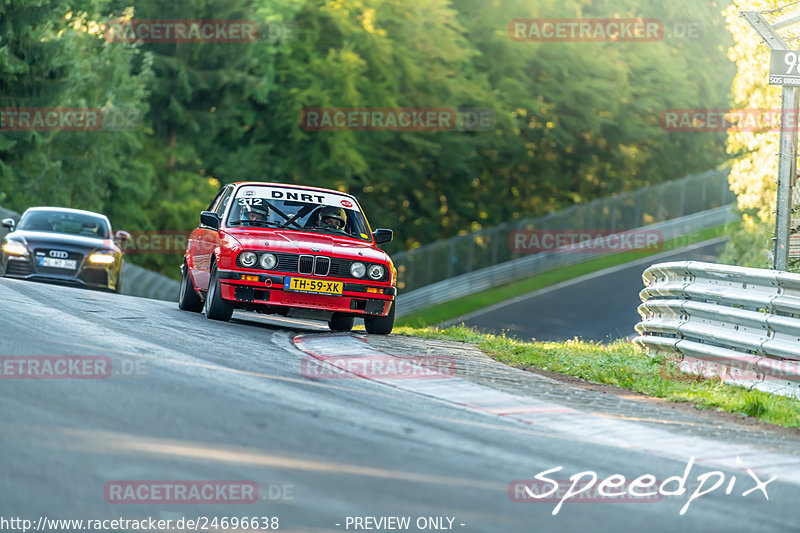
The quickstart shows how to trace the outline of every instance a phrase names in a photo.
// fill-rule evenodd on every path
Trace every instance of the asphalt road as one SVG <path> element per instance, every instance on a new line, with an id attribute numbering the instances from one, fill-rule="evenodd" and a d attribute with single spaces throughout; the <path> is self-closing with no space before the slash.
<path id="1" fill-rule="evenodd" d="M 722 244 L 717 243 L 661 255 L 657 260 L 648 260 L 629 266 L 616 267 L 599 275 L 591 275 L 553 287 L 533 292 L 470 314 L 451 322 L 461 322 L 487 332 L 502 333 L 525 340 L 562 341 L 577 337 L 587 340 L 606 341 L 635 336 L 634 328 L 640 318 L 636 310 L 641 301 L 637 295 L 643 287 L 641 274 L 653 262 L 692 260 L 710 262 L 715 262 Z"/>
<path id="2" fill-rule="evenodd" d="M 306 379 L 301 372 L 302 353 L 290 342 L 293 334 L 320 331 L 313 323 L 270 320 L 254 315 L 236 315 L 231 323 L 210 322 L 203 315 L 180 312 L 175 304 L 28 282 L 0 279 L 0 354 L 5 357 L 0 382 L 0 522 L 17 517 L 27 519 L 114 519 L 279 516 L 282 531 L 346 531 L 347 516 L 455 517 L 452 529 L 466 532 L 683 531 L 767 532 L 797 530 L 797 502 L 800 495 L 800 480 L 781 477 L 769 485 L 769 502 L 758 493 L 742 497 L 739 489 L 751 486 L 745 472 L 724 472 L 739 479 L 736 492 L 727 497 L 721 490 L 696 500 L 684 516 L 678 514 L 687 497 L 666 498 L 658 503 L 568 503 L 553 517 L 554 503 L 513 503 L 508 496 L 509 483 L 561 465 L 565 468 L 554 479 L 593 469 L 602 478 L 618 472 L 630 479 L 649 473 L 660 480 L 683 474 L 691 450 L 669 450 L 672 456 L 596 442 L 593 438 L 565 438 L 501 417 L 471 410 L 435 397 L 363 379 Z M 254 504 L 109 503 L 103 489 L 130 481 L 243 480 L 257 484 L 260 497 Z M 108 356 L 114 372 L 106 379 L 9 379 L 7 356 Z M 713 468 L 695 466 L 692 477 Z M 0 530 L 15 531 L 7 522 Z"/>

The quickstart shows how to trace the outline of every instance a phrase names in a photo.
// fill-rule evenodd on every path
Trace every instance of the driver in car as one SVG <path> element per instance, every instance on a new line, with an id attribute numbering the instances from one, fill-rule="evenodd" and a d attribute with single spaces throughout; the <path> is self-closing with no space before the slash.
<path id="1" fill-rule="evenodd" d="M 325 229 L 332 229 L 344 231 L 346 224 L 346 214 L 343 208 L 331 206 L 327 206 L 320 211 L 318 218 L 317 227 Z"/>
<path id="2" fill-rule="evenodd" d="M 269 209 L 267 206 L 246 204 L 242 207 L 240 221 L 245 222 L 259 224 L 267 224 L 269 217 Z"/>

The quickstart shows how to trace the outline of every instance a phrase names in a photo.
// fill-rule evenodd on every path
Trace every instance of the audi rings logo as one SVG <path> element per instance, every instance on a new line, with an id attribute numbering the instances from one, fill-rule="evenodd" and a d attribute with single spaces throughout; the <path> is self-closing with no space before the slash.
<path id="1" fill-rule="evenodd" d="M 68 252 L 64 251 L 53 250 L 49 252 L 49 256 L 53 258 L 66 259 L 68 256 Z"/>

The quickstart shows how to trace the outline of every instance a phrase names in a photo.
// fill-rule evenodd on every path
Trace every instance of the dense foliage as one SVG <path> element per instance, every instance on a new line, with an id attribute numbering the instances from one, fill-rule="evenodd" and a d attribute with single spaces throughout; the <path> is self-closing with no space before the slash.
<path id="1" fill-rule="evenodd" d="M 129 128 L 82 131 L 0 131 L 0 205 L 19 210 L 35 204 L 58 204 L 107 212 L 117 228 L 133 230 L 184 230 L 192 227 L 220 184 L 241 179 L 271 180 L 338 188 L 360 196 L 374 227 L 395 228 L 396 238 L 389 250 L 406 249 L 425 242 L 712 168 L 725 161 L 724 133 L 667 132 L 659 126 L 659 113 L 668 108 L 727 107 L 733 68 L 725 56 L 729 39 L 721 12 L 725 6 L 713 2 L 606 0 L 188 0 L 179 3 L 161 0 L 4 0 L 0 5 L 0 108 L 116 108 L 137 111 L 142 118 Z M 479 108 L 493 111 L 497 124 L 487 131 L 309 131 L 300 124 L 304 107 L 391 107 Z M 659 42 L 516 42 L 508 36 L 511 19 L 538 17 L 663 18 L 666 34 Z M 109 42 L 101 23 L 119 20 L 256 20 L 260 28 L 257 41 L 229 43 Z M 174 272 L 177 256 L 144 257 L 146 264 Z M 676 22 L 688 21 L 700 27 L 699 36 L 672 35 Z"/>
<path id="2" fill-rule="evenodd" d="M 777 194 L 776 183 L 778 168 L 779 133 L 775 127 L 770 130 L 756 133 L 749 131 L 731 131 L 727 137 L 727 149 L 734 157 L 729 179 L 732 189 L 738 196 L 738 204 L 742 214 L 744 223 L 740 229 L 733 233 L 721 260 L 726 263 L 760 267 L 771 267 L 770 258 L 773 246 L 774 225 Z M 737 72 L 732 86 L 734 103 L 736 108 L 780 110 L 781 86 L 768 85 L 768 75 L 770 62 L 770 51 L 746 21 L 739 17 L 739 12 L 747 10 L 763 12 L 768 21 L 772 22 L 798 14 L 798 5 L 772 0 L 738 0 L 725 11 L 727 24 L 736 44 L 730 49 L 729 57 L 737 65 Z M 781 29 L 780 34 L 787 38 L 797 35 L 796 26 Z M 796 271 L 800 268 L 797 259 L 790 259 L 790 270 Z M 793 227 L 798 223 L 795 214 Z M 797 205 L 797 191 L 794 204 Z"/>

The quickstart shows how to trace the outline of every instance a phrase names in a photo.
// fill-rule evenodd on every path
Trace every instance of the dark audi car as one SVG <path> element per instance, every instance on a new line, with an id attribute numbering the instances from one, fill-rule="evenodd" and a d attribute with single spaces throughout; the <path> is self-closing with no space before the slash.
<path id="1" fill-rule="evenodd" d="M 2 226 L 11 230 L 2 240 L 2 251 L 0 255 L 0 271 L 5 277 L 48 281 L 116 292 L 120 293 L 123 253 L 112 238 L 110 220 L 104 215 L 92 212 L 65 208 L 35 207 L 24 212 L 17 226 L 12 218 L 3 219 Z M 116 234 L 116 239 L 123 240 L 129 238 L 129 234 L 121 231 Z"/>

